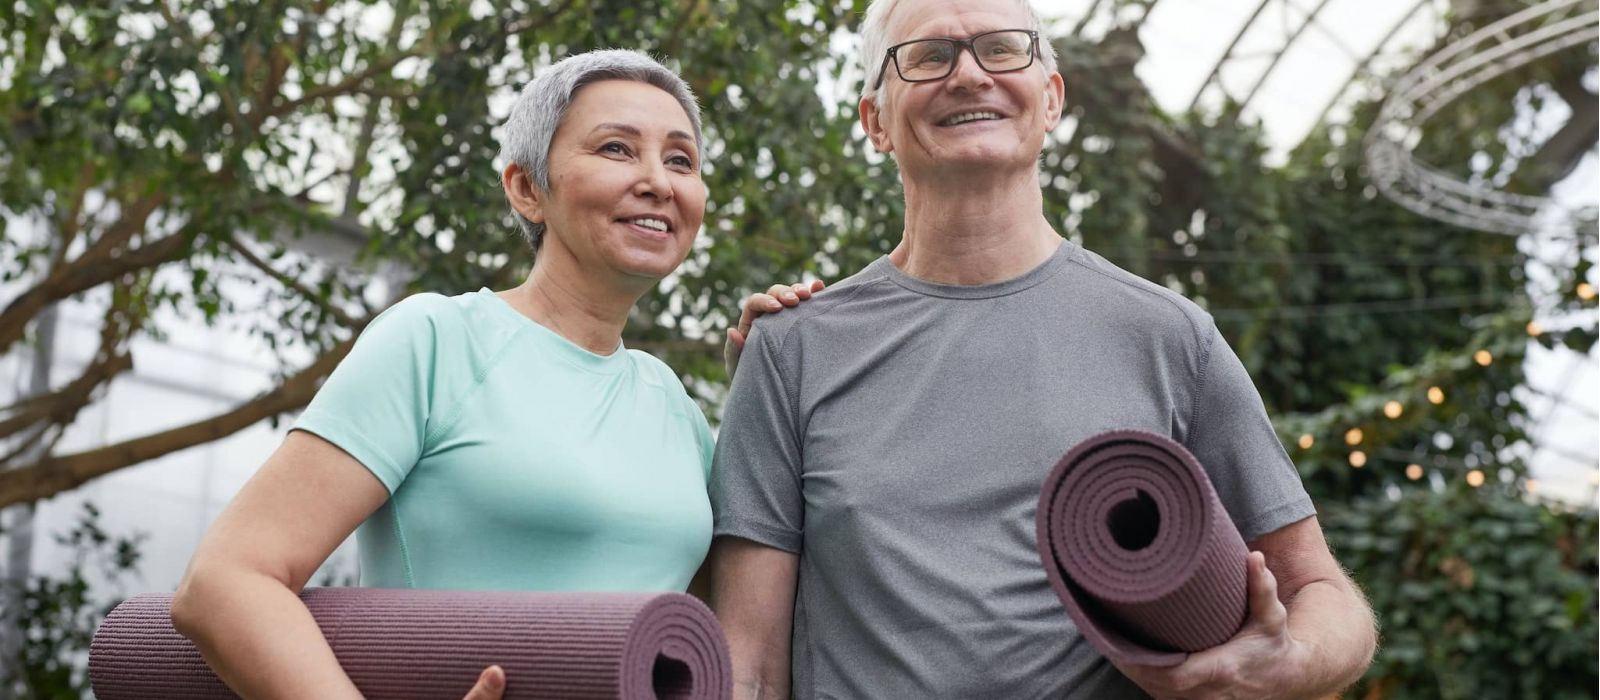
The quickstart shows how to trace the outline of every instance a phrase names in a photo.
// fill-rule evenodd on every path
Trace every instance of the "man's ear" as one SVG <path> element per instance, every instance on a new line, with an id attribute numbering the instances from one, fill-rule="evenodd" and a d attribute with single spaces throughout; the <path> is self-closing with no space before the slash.
<path id="1" fill-rule="evenodd" d="M 858 104 L 861 125 L 877 151 L 890 154 L 893 150 L 893 143 L 888 133 L 883 127 L 881 120 L 882 113 L 874 97 L 863 97 Z"/>
<path id="2" fill-rule="evenodd" d="M 502 173 L 502 184 L 507 198 L 514 210 L 533 223 L 544 223 L 543 200 L 544 195 L 533 182 L 531 177 L 516 163 L 509 163 Z"/>
<path id="3" fill-rule="evenodd" d="M 1064 80 L 1058 71 L 1049 75 L 1045 91 L 1046 111 L 1047 122 L 1046 131 L 1051 131 L 1058 124 L 1064 110 Z"/>

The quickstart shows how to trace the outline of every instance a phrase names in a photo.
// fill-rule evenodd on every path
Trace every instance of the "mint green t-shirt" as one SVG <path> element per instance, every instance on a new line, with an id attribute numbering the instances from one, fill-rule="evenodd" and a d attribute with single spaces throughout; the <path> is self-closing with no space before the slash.
<path id="1" fill-rule="evenodd" d="M 374 319 L 293 426 L 326 439 L 365 465 L 388 489 L 392 497 L 357 529 L 362 586 L 475 590 L 683 591 L 708 550 L 712 522 L 706 486 L 713 444 L 707 421 L 668 366 L 646 353 L 619 348 L 605 357 L 587 351 L 525 317 L 487 289 L 454 297 L 423 293 L 404 300 Z"/>

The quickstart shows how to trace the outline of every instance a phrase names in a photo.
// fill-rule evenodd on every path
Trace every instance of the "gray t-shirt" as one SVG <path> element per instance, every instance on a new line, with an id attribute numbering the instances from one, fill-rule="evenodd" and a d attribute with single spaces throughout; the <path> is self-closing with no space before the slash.
<path id="1" fill-rule="evenodd" d="M 758 319 L 730 392 L 713 465 L 714 535 L 740 537 L 800 555 L 793 633 L 793 690 L 795 698 L 1118 698 L 1144 695 L 1081 638 L 1050 586 L 1035 547 L 1035 506 L 1044 477 L 1069 448 L 1102 430 L 1136 428 L 1170 436 L 1187 446 L 1206 467 L 1227 510 L 1247 542 L 1315 512 L 1270 423 L 1255 387 L 1207 314 L 1179 295 L 1137 277 L 1066 241 L 1049 260 L 1018 278 L 983 286 L 944 286 L 908 277 L 884 258 L 797 308 Z"/>

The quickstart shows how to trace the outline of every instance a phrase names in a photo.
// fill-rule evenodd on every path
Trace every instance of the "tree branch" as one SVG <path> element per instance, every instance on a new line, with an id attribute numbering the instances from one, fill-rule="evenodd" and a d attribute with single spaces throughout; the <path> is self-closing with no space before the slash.
<path id="1" fill-rule="evenodd" d="M 33 397 L 7 408 L 14 414 L 0 422 L 0 439 L 6 439 L 41 422 L 63 425 L 70 424 L 82 408 L 87 405 L 94 390 L 119 374 L 132 368 L 132 357 L 124 352 L 100 357 L 90 364 L 78 378 L 58 391 L 45 395 Z"/>
<path id="2" fill-rule="evenodd" d="M 226 245 L 238 253 L 247 263 L 266 274 L 283 286 L 296 292 L 315 303 L 344 327 L 350 328 L 358 326 L 359 321 L 331 302 L 322 300 L 318 293 L 292 277 L 278 270 L 257 255 L 235 237 L 229 236 L 224 241 Z"/>
<path id="3" fill-rule="evenodd" d="M 146 315 L 142 305 L 137 304 L 128 284 L 118 284 L 110 304 L 103 315 L 99 347 L 93 359 L 78 378 L 56 392 L 33 396 L 0 410 L 11 415 L 0 423 L 0 441 L 42 422 L 63 428 L 72 423 L 82 408 L 88 404 L 95 389 L 132 367 L 131 356 L 123 351 L 123 344 L 143 325 Z"/>
<path id="4" fill-rule="evenodd" d="M 78 486 L 90 480 L 117 470 L 194 446 L 224 438 L 264 419 L 304 407 L 315 394 L 321 382 L 348 353 L 360 329 L 356 329 L 351 338 L 331 348 L 310 365 L 271 390 L 227 412 L 162 432 L 71 455 L 46 457 L 36 462 L 0 472 L 0 507 L 44 498 Z"/>
<path id="5" fill-rule="evenodd" d="M 260 119 L 256 122 L 264 121 L 267 117 L 280 116 L 311 102 L 356 91 L 362 83 L 383 72 L 391 69 L 402 60 L 420 55 L 415 49 L 398 53 L 374 63 L 365 70 L 350 76 L 339 83 L 325 86 L 305 93 L 300 97 L 280 103 L 270 110 L 263 110 L 259 113 Z"/>
<path id="6" fill-rule="evenodd" d="M 45 279 L 10 302 L 0 314 L 0 354 L 5 351 L 24 335 L 28 323 L 52 303 L 111 281 L 130 272 L 152 267 L 176 259 L 191 248 L 198 224 L 192 223 L 163 238 L 115 256 L 86 253 L 68 265 L 55 271 Z"/>

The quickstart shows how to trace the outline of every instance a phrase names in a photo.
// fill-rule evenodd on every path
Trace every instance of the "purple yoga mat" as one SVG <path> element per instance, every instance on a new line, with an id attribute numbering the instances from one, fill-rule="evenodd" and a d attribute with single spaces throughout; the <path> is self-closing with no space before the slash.
<path id="1" fill-rule="evenodd" d="M 1180 664 L 1189 654 L 1224 643 L 1241 628 L 1247 614 L 1247 548 L 1199 463 L 1183 446 L 1163 436 L 1138 430 L 1104 432 L 1080 443 L 1065 455 L 1043 483 L 1036 519 L 1039 554 L 1055 591 L 1086 640 L 1113 662 L 1163 666 Z"/>
<path id="2" fill-rule="evenodd" d="M 347 673 L 367 698 L 401 700 L 451 700 L 464 696 L 485 667 L 498 663 L 507 673 L 506 700 L 541 698 L 720 700 L 731 697 L 730 663 L 726 641 L 712 613 L 700 602 L 685 594 L 472 592 L 350 588 L 312 588 L 301 595 Z M 235 698 L 200 657 L 197 647 L 176 632 L 170 622 L 171 594 L 142 594 L 121 603 L 106 618 L 93 638 L 88 671 L 98 700 L 177 700 Z"/>

